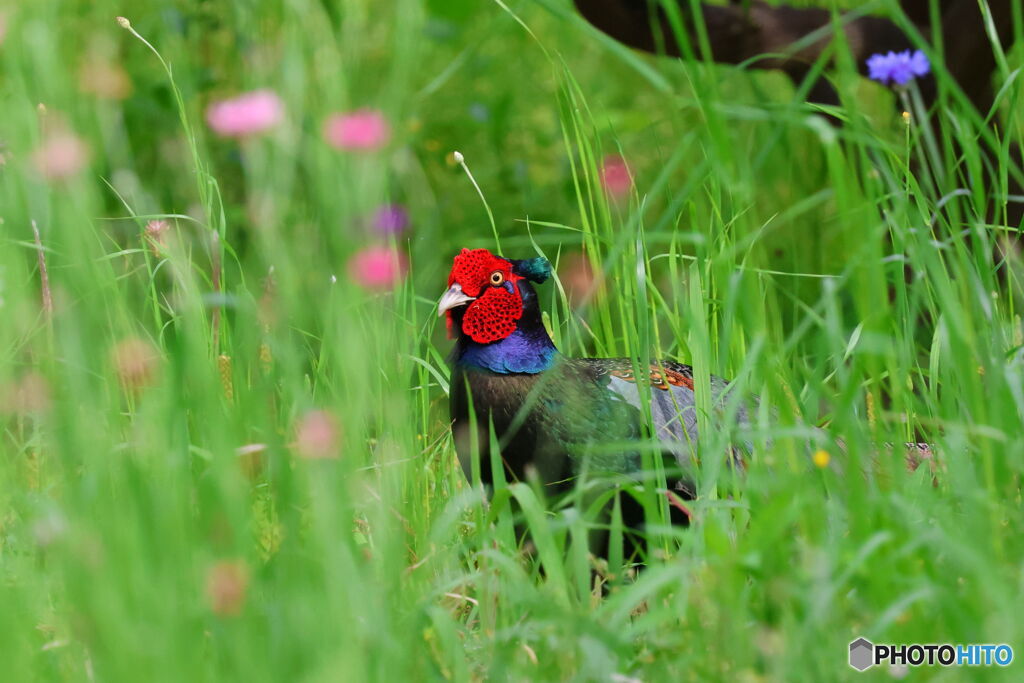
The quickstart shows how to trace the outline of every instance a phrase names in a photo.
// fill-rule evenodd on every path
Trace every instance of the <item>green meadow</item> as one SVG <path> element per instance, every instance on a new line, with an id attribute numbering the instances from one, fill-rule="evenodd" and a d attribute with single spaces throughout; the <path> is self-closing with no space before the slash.
<path id="1" fill-rule="evenodd" d="M 833 73 L 843 126 L 830 125 L 782 74 L 639 54 L 595 31 L 563 0 L 137 0 L 0 0 L 0 678 L 6 681 L 816 681 L 903 676 L 884 667 L 860 675 L 847 665 L 848 643 L 861 635 L 877 643 L 1007 643 L 1024 658 L 1024 326 L 1024 265 L 1007 208 L 1024 199 L 1008 189 L 1022 172 L 1010 149 L 1024 142 L 1023 36 L 998 61 L 995 110 L 973 110 L 938 65 L 937 127 L 929 127 L 914 83 L 902 95 L 862 77 L 840 47 Z M 567 355 L 673 359 L 694 365 L 698 397 L 712 375 L 734 379 L 736 393 L 762 397 L 753 434 L 704 429 L 690 527 L 666 526 L 667 500 L 652 505 L 646 556 L 599 558 L 588 552 L 587 532 L 610 522 L 584 506 L 548 504 L 537 482 L 510 482 L 490 498 L 469 486 L 455 455 L 448 419 L 449 338 L 435 310 L 455 254 L 464 246 L 552 262 L 557 277 L 538 289 L 552 338 Z M 909 678 L 1019 680 L 1018 660 L 1007 667 L 911 670 Z M 757 444 L 743 477 L 728 476 L 724 453 L 741 437 Z M 935 455 L 911 472 L 896 442 L 929 442 Z"/>

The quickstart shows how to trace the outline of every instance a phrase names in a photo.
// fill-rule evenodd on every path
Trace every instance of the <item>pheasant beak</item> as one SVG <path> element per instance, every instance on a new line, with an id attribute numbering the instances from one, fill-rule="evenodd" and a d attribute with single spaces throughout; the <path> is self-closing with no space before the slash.
<path id="1" fill-rule="evenodd" d="M 460 285 L 457 283 L 451 286 L 444 294 L 441 298 L 438 304 L 438 317 L 442 316 L 448 311 L 459 306 L 465 305 L 476 299 L 469 296 L 464 293 Z"/>

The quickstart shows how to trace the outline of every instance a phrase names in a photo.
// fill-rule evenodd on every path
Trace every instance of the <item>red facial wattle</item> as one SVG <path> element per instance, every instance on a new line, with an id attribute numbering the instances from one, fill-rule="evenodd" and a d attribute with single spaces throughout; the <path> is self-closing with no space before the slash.
<path id="1" fill-rule="evenodd" d="M 462 330 L 476 342 L 487 343 L 506 338 L 515 331 L 517 322 L 522 315 L 522 301 L 516 288 L 511 292 L 502 285 L 485 290 L 483 294 L 467 308 L 462 321 Z"/>
<path id="2" fill-rule="evenodd" d="M 524 309 L 518 283 L 523 278 L 512 272 L 512 265 L 509 261 L 495 256 L 485 249 L 470 250 L 464 249 L 455 259 L 448 281 L 449 287 L 458 283 L 464 294 L 475 299 L 467 307 L 462 317 L 462 331 L 478 343 L 488 343 L 506 338 L 514 332 Z M 449 336 L 454 336 L 454 321 L 450 310 L 446 313 Z M 495 273 L 500 273 L 501 284 L 494 284 Z"/>

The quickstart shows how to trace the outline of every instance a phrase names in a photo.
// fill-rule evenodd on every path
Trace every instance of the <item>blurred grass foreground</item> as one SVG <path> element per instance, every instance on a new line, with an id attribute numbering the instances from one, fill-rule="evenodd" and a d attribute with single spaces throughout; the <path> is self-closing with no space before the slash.
<path id="1" fill-rule="evenodd" d="M 592 28 L 566 0 L 312 0 L 215 2 L 199 0 L 0 0 L 0 678 L 7 681 L 836 680 L 858 675 L 847 664 L 848 642 L 1008 643 L 1024 657 L 1024 509 L 1024 344 L 1017 187 L 1020 179 L 1022 34 L 1019 3 L 1007 49 L 987 33 L 995 64 L 992 109 L 978 112 L 943 65 L 941 45 L 914 38 L 930 57 L 937 94 L 927 113 L 915 85 L 896 90 L 865 78 L 841 41 L 827 58 L 838 104 L 818 108 L 780 72 L 640 54 Z M 527 496 L 487 503 L 459 469 L 448 428 L 448 339 L 434 312 L 455 252 L 483 246 L 513 258 L 548 257 L 558 277 L 540 290 L 546 323 L 565 354 L 675 358 L 758 394 L 777 413 L 742 481 L 719 485 L 716 472 L 703 472 L 690 528 L 657 530 L 657 548 L 638 571 L 590 556 L 584 540 L 595 519 L 574 506 L 544 511 Z M 875 443 L 931 442 L 935 460 L 910 473 L 901 456 Z M 916 674 L 1020 679 L 1012 666 Z M 850 6 L 907 24 L 896 2 Z M 833 439 L 811 454 L 806 442 L 818 426 Z M 701 434 L 704 447 L 721 450 L 729 435 Z M 526 520 L 537 554 L 512 532 Z M 461 152 L 486 203 L 452 153 Z"/>

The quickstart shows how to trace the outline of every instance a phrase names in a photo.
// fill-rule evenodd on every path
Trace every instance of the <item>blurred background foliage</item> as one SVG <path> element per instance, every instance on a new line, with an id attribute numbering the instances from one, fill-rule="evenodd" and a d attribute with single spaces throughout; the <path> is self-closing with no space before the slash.
<path id="1" fill-rule="evenodd" d="M 1021 642 L 1021 476 L 1024 440 L 1019 267 L 1015 247 L 1001 243 L 998 192 L 980 184 L 979 120 L 946 99 L 941 137 L 967 149 L 934 187 L 923 179 L 921 128 L 901 118 L 892 93 L 840 64 L 835 76 L 849 124 L 835 129 L 808 108 L 782 74 L 643 56 L 615 45 L 574 15 L 568 2 L 293 0 L 0 2 L 0 425 L 0 656 L 10 680 L 362 680 L 370 679 L 817 680 L 847 676 L 846 644 L 858 635 L 891 642 Z M 527 485 L 489 509 L 467 485 L 453 455 L 447 424 L 447 339 L 433 312 L 453 256 L 462 247 L 496 247 L 489 214 L 454 152 L 461 151 L 495 219 L 502 254 L 519 259 L 542 252 L 558 265 L 558 281 L 540 291 L 554 336 L 566 353 L 675 357 L 765 396 L 779 420 L 759 427 L 760 450 L 741 487 L 718 491 L 716 468 L 705 474 L 692 528 L 661 533 L 661 550 L 638 575 L 590 558 L 580 540 L 597 520 L 570 508 L 545 513 Z M 223 136 L 210 121 L 210 106 L 251 91 L 270 91 L 282 107 L 273 124 L 247 135 Z M 369 150 L 330 143 L 330 116 L 372 111 L 391 131 Z M 1005 141 L 1021 143 L 1020 38 L 1010 53 L 996 132 Z M 901 458 L 872 443 L 929 439 L 943 456 L 937 464 L 906 473 Z M 523 517 L 550 555 L 525 554 L 511 530 Z M 408 215 L 408 228 L 381 229 L 376 212 L 395 205 Z M 829 428 L 822 457 L 806 458 L 815 425 Z M 707 434 L 701 446 L 718 453 L 735 434 Z M 607 168 L 626 166 L 623 191 L 609 189 Z M 114 20 L 125 13 L 138 38 Z M 1009 255 L 997 273 L 993 253 Z"/>

